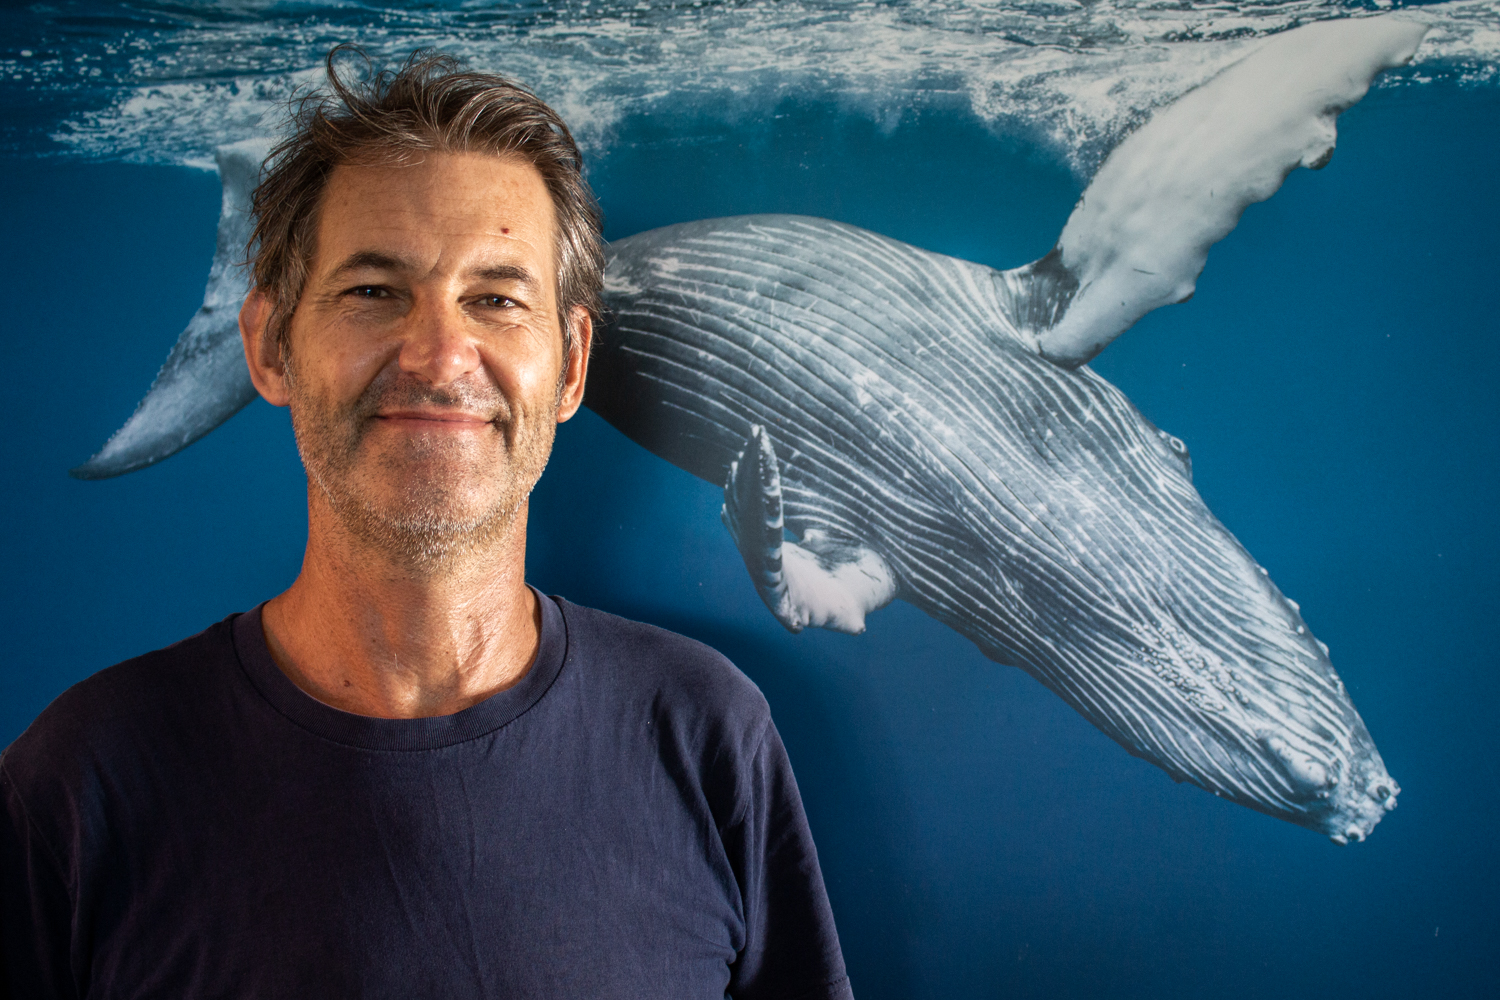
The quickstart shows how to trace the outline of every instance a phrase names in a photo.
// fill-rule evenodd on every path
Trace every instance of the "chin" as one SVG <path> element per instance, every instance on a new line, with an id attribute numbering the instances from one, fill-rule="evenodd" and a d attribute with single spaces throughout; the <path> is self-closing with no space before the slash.
<path id="1" fill-rule="evenodd" d="M 508 539 L 525 498 L 491 497 L 480 503 L 476 498 L 456 498 L 446 493 L 430 497 L 405 495 L 382 502 L 369 498 L 334 503 L 334 512 L 340 522 L 367 547 L 395 561 L 420 570 L 440 569 L 465 556 L 486 551 Z"/>

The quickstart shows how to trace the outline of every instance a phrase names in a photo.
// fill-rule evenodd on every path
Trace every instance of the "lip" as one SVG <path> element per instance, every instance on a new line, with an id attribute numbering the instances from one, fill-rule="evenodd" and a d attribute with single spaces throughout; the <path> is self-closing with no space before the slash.
<path id="1" fill-rule="evenodd" d="M 491 422 L 488 418 L 480 415 L 451 411 L 397 411 L 393 412 L 376 414 L 376 419 L 390 423 L 418 425 L 424 428 L 433 430 L 454 429 L 475 429 L 489 426 Z"/>

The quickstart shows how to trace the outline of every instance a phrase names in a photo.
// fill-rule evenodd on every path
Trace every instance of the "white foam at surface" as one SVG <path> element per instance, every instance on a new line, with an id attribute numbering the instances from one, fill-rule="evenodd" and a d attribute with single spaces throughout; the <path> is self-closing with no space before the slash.
<path id="1" fill-rule="evenodd" d="M 334 41 L 353 40 L 385 60 L 424 45 L 460 54 L 477 68 L 515 75 L 558 106 L 594 154 L 608 149 L 617 125 L 630 114 L 728 118 L 760 116 L 786 97 L 821 95 L 888 127 L 924 106 L 966 107 L 995 128 L 1041 140 L 1086 176 L 1119 139 L 1151 113 L 1235 61 L 1256 40 L 1302 22 L 1369 12 L 1365 3 L 1314 1 L 1196 4 L 1112 0 L 1003 3 L 989 0 L 889 3 L 795 0 L 705 4 L 607 2 L 458 7 L 451 10 L 398 11 L 353 4 L 278 4 L 224 0 L 190 23 L 174 7 L 165 27 L 124 31 L 114 38 L 82 33 L 54 57 L 0 59 L 0 78 L 79 95 L 54 135 L 63 146 L 88 156 L 186 164 L 207 162 L 214 147 L 271 128 L 293 91 L 318 79 L 320 58 Z M 1494 83 L 1500 63 L 1500 0 L 1458 0 L 1403 10 L 1433 28 L 1410 69 L 1384 80 L 1386 87 L 1442 79 L 1473 86 Z"/>

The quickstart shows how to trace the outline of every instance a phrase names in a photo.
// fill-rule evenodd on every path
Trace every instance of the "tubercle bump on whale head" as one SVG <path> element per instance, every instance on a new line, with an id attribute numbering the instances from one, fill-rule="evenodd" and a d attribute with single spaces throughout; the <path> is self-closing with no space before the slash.
<path id="1" fill-rule="evenodd" d="M 1330 799 L 1335 808 L 1326 815 L 1322 828 L 1334 843 L 1342 845 L 1366 840 L 1383 817 L 1396 807 L 1400 786 L 1387 772 L 1378 754 L 1371 747 L 1368 753 L 1358 759 L 1347 777 L 1334 789 Z"/>

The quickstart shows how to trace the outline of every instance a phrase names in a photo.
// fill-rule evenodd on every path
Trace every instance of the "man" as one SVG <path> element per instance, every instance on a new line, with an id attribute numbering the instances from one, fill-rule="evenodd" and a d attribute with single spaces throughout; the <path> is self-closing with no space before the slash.
<path id="1" fill-rule="evenodd" d="M 596 213 L 566 126 L 533 96 L 497 78 L 460 73 L 446 57 L 412 57 L 401 70 L 356 86 L 340 78 L 330 56 L 331 97 L 305 104 L 257 194 L 255 285 L 240 315 L 248 366 L 264 398 L 289 408 L 308 478 L 309 539 L 302 571 L 288 591 L 179 644 L 108 669 L 63 694 L 0 759 L 0 923 L 5 991 L 11 997 L 289 997 L 830 998 L 850 995 L 812 842 L 784 751 L 759 691 L 719 655 L 685 638 L 539 595 L 523 583 L 528 495 L 546 463 L 556 426 L 580 407 L 603 267 Z"/>

